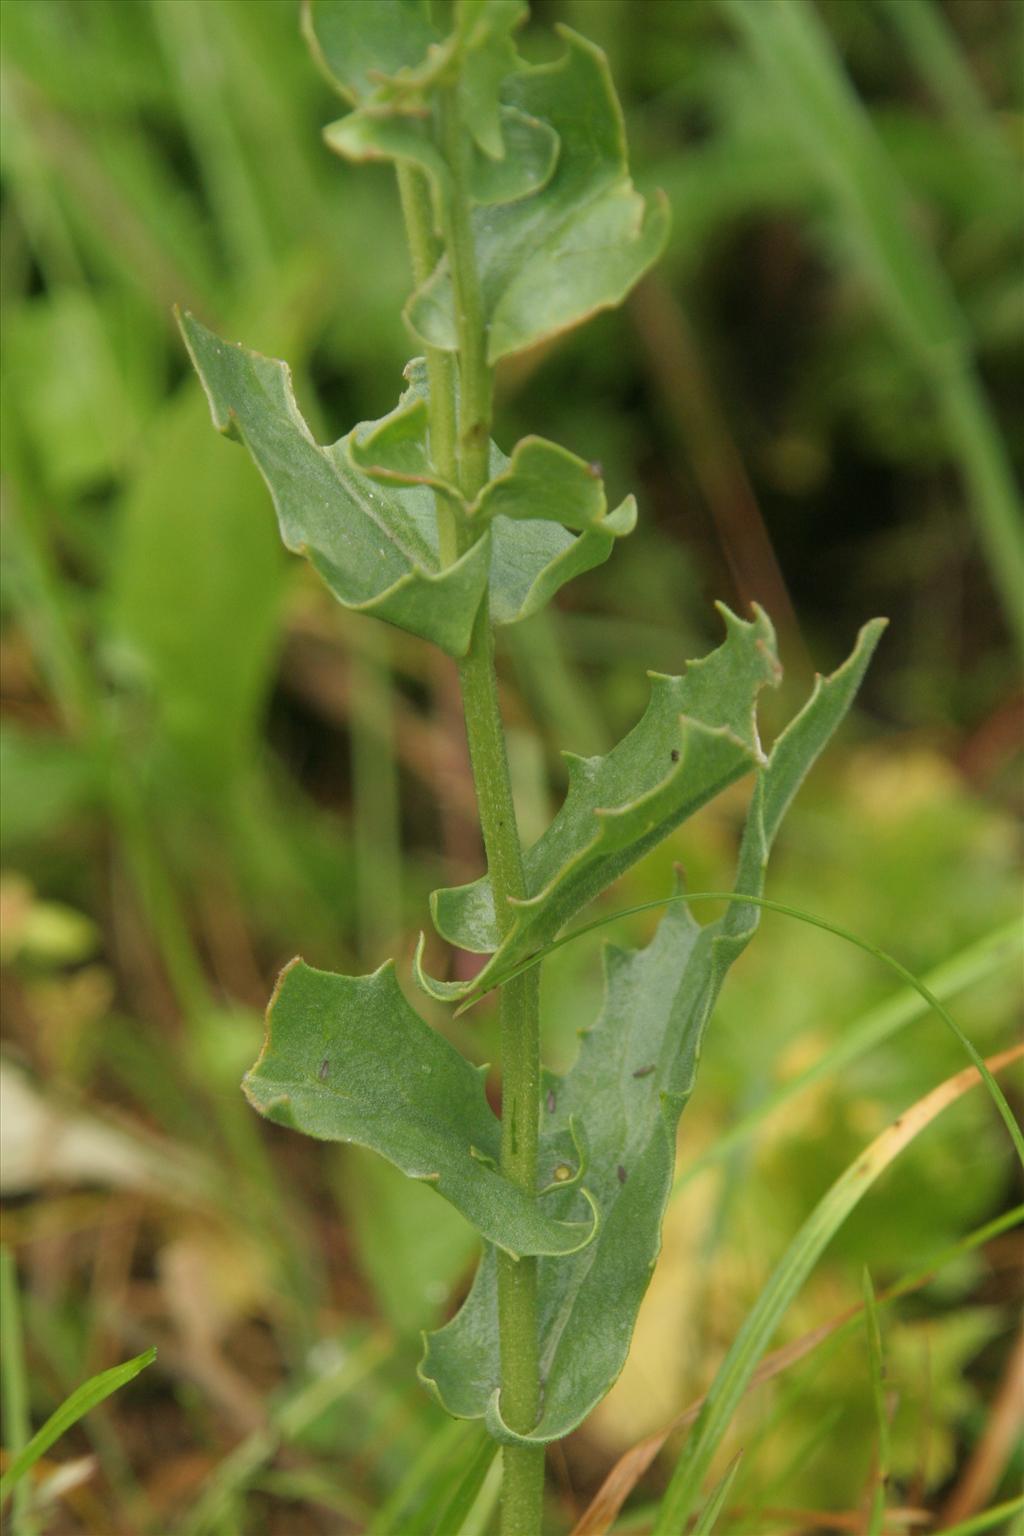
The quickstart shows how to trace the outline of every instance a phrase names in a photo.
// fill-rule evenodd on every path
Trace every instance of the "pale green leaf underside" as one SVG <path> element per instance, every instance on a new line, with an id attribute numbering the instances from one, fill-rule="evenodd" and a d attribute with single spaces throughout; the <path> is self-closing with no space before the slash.
<path id="1" fill-rule="evenodd" d="M 453 945 L 492 956 L 480 974 L 467 983 L 445 983 L 426 976 L 418 962 L 417 977 L 428 993 L 451 1001 L 479 989 L 550 940 L 580 908 L 702 805 L 763 760 L 755 720 L 757 696 L 763 686 L 776 684 L 780 675 L 772 627 L 760 609 L 752 622 L 740 620 L 720 605 L 727 631 L 725 643 L 705 658 L 690 663 L 683 677 L 653 676 L 650 703 L 638 724 L 607 756 L 588 759 L 569 756 L 570 785 L 565 802 L 542 838 L 524 855 L 527 899 L 513 903 L 514 921 L 499 944 L 491 887 L 486 877 L 466 886 L 435 891 L 431 909 L 437 931 Z"/>
<path id="2" fill-rule="evenodd" d="M 551 1199 L 533 1200 L 496 1172 L 500 1151 L 500 1125 L 485 1099 L 484 1075 L 416 1014 L 403 996 L 390 962 L 371 976 L 349 977 L 316 970 L 296 959 L 283 971 L 268 1009 L 266 1038 L 259 1058 L 242 1085 L 251 1104 L 268 1119 L 319 1139 L 356 1143 L 376 1151 L 414 1179 L 429 1181 L 488 1241 L 513 1254 L 568 1254 L 592 1238 L 596 1221 L 585 1195 L 583 1220 L 564 1219 Z"/>
<path id="3" fill-rule="evenodd" d="M 386 485 L 353 462 L 353 443 L 383 424 L 364 424 L 331 446 L 317 445 L 296 404 L 287 365 L 218 338 L 191 315 L 180 316 L 183 335 L 206 392 L 217 429 L 244 442 L 269 486 L 285 546 L 306 556 L 338 600 L 351 609 L 372 615 L 431 641 L 452 656 L 465 655 L 480 602 L 490 584 L 490 610 L 494 623 L 514 623 L 539 610 L 566 581 L 607 559 L 616 536 L 631 526 L 631 514 L 622 510 L 576 537 L 558 523 L 495 517 L 489 531 L 454 564 L 441 568 L 432 482 L 426 462 L 424 407 L 419 423 L 422 476 Z M 415 377 L 395 416 L 401 416 L 409 401 L 418 406 Z M 493 447 L 492 460 L 495 474 L 505 471 L 509 461 Z"/>
<path id="4" fill-rule="evenodd" d="M 564 1079 L 550 1078 L 541 1131 L 541 1175 L 564 1154 L 570 1116 L 582 1127 L 590 1152 L 587 1180 L 602 1216 L 593 1244 L 567 1259 L 540 1261 L 539 1295 L 543 1396 L 542 1416 L 531 1436 L 515 1436 L 500 1415 L 496 1280 L 493 1249 L 487 1251 L 465 1307 L 449 1325 L 429 1337 L 420 1373 L 451 1414 L 484 1418 L 497 1439 L 545 1442 L 560 1438 L 577 1426 L 609 1389 L 624 1365 L 637 1312 L 659 1252 L 661 1223 L 672 1183 L 677 1121 L 692 1090 L 705 1029 L 728 968 L 745 947 L 757 926 L 758 909 L 734 903 L 720 920 L 700 928 L 684 905 L 669 907 L 650 945 L 639 951 L 606 950 L 606 997 L 600 1018 L 584 1038 L 577 1061 Z M 877 622 L 863 629 L 852 657 L 831 678 L 818 684 L 810 700 L 779 740 L 758 778 L 741 849 L 736 887 L 739 893 L 760 896 L 769 850 L 782 818 L 801 781 L 840 723 L 856 692 L 883 626 Z M 576 1213 L 578 1197 L 556 1194 L 552 1200 L 564 1218 Z"/>

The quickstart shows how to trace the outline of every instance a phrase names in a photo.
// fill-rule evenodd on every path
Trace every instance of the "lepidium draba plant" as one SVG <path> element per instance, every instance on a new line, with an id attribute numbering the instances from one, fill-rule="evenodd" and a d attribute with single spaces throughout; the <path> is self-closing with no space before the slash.
<path id="1" fill-rule="evenodd" d="M 704 1030 L 726 973 L 757 927 L 757 907 L 740 899 L 706 927 L 674 904 L 644 950 L 607 950 L 605 1004 L 564 1078 L 541 1069 L 538 968 L 520 969 L 591 900 L 702 805 L 747 773 L 755 780 L 735 881 L 739 897 L 760 897 L 770 847 L 795 790 L 849 708 L 881 629 L 869 624 L 846 664 L 822 682 L 766 755 L 755 724 L 758 693 L 780 680 L 771 622 L 759 611 L 748 622 L 723 609 L 725 641 L 679 677 L 655 676 L 643 718 L 605 758 L 568 757 L 569 793 L 547 831 L 524 852 L 517 831 L 494 670 L 494 629 L 535 614 L 569 579 L 607 559 L 636 521 L 633 498 L 609 509 L 599 470 L 552 442 L 530 435 L 506 454 L 490 439 L 494 365 L 620 300 L 657 257 L 668 228 L 664 205 L 646 206 L 629 179 L 622 117 L 602 53 L 567 29 L 556 62 L 529 66 L 515 47 L 524 0 L 308 0 L 303 25 L 314 56 L 349 108 L 324 134 L 330 148 L 353 161 L 388 160 L 395 166 L 416 285 L 403 313 L 416 347 L 396 409 L 326 447 L 316 443 L 296 406 L 286 365 L 220 339 L 187 314 L 180 323 L 219 430 L 245 443 L 270 487 L 285 545 L 308 558 L 341 604 L 408 630 L 456 660 L 488 868 L 472 885 L 435 892 L 431 917 L 443 940 L 487 957 L 470 983 L 432 978 L 419 955 L 415 980 L 431 996 L 456 1005 L 496 987 L 500 994 L 502 1115 L 491 1113 L 480 1073 L 406 1001 L 390 960 L 370 976 L 331 975 L 294 960 L 281 975 L 269 1007 L 266 1044 L 243 1086 L 259 1113 L 311 1136 L 366 1145 L 455 1205 L 480 1233 L 484 1252 L 471 1293 L 455 1319 L 426 1340 L 420 1377 L 452 1415 L 481 1419 L 504 1448 L 503 1531 L 528 1536 L 540 1532 L 544 1447 L 579 1425 L 619 1375 L 656 1257 L 673 1171 L 677 1121 L 692 1088 Z"/>

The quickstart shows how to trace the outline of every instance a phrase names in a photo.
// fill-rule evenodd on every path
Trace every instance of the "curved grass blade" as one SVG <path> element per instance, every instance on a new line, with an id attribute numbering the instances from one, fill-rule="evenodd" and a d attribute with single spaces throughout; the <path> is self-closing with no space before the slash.
<path id="1" fill-rule="evenodd" d="M 833 934 L 885 963 L 919 994 L 928 1007 L 936 1012 L 956 1038 L 980 1074 L 1007 1128 L 1022 1165 L 1024 1167 L 1024 1135 L 1005 1097 L 977 1049 L 931 990 L 912 972 L 888 952 L 835 923 L 791 906 L 747 893 L 711 891 L 683 893 L 622 909 L 587 924 L 552 942 L 513 970 L 491 982 L 490 986 L 503 986 L 514 976 L 523 973 L 569 942 L 619 919 L 679 902 L 688 903 L 699 900 L 719 900 L 740 905 L 750 905 L 793 918 Z M 459 1013 L 479 1001 L 479 995 L 465 999 Z"/>
<path id="2" fill-rule="evenodd" d="M 737 1453 L 719 1482 L 708 1498 L 693 1529 L 693 1536 L 712 1536 L 718 1524 L 718 1517 L 723 1511 L 726 1499 L 738 1472 L 744 1454 L 742 1450 Z"/>
<path id="3" fill-rule="evenodd" d="M 461 1533 L 472 1513 L 499 1452 L 492 1441 L 484 1439 L 465 1473 L 458 1481 L 433 1527 L 432 1536 L 447 1536 L 451 1533 Z"/>
<path id="4" fill-rule="evenodd" d="M 89 1411 L 132 1380 L 155 1360 L 157 1352 L 154 1346 L 128 1361 L 97 1374 L 74 1391 L 46 1421 L 20 1453 L 13 1460 L 0 1479 L 0 1508 L 23 1477 L 51 1446 Z"/>
<path id="5" fill-rule="evenodd" d="M 897 1118 L 840 1176 L 803 1224 L 765 1286 L 716 1375 L 665 1496 L 652 1536 L 677 1536 L 693 1512 L 706 1473 L 761 1356 L 788 1307 L 833 1236 L 878 1177 L 930 1122 L 983 1079 L 977 1068 L 971 1067 L 946 1080 Z M 990 1076 L 1024 1057 L 1024 1044 L 993 1056 L 984 1066 Z"/>
<path id="6" fill-rule="evenodd" d="M 792 151 L 811 168 L 820 188 L 839 213 L 845 244 L 929 386 L 944 422 L 949 445 L 958 458 L 994 588 L 1001 599 L 1008 625 L 1024 641 L 1024 547 L 1020 501 L 1012 462 L 974 366 L 969 328 L 940 259 L 918 232 L 911 199 L 881 141 L 872 118 L 847 77 L 821 15 L 798 0 L 719 0 L 720 7 L 740 31 L 761 76 L 756 85 L 778 104 L 778 120 L 788 131 Z"/>
<path id="7" fill-rule="evenodd" d="M 760 1124 L 801 1092 L 826 1076 L 833 1075 L 928 1013 L 932 1005 L 915 988 L 905 987 L 843 1028 L 839 1039 L 810 1066 L 781 1084 L 747 1113 L 732 1119 L 710 1147 L 690 1160 L 676 1176 L 674 1196 L 705 1168 L 725 1158 L 754 1134 Z M 945 1003 L 956 993 L 994 974 L 1012 960 L 1018 962 L 1024 947 L 1024 932 L 1016 921 L 1000 926 L 927 974 L 923 981 L 928 991 Z"/>
<path id="8" fill-rule="evenodd" d="M 998 1505 L 955 1525 L 946 1528 L 943 1536 L 978 1536 L 1009 1520 L 1011 1516 L 1024 1512 L 1024 1494 Z"/>
<path id="9" fill-rule="evenodd" d="M 620 1456 L 570 1536 L 606 1536 L 625 1502 L 672 1434 L 695 1423 L 706 1400 L 702 1396 L 661 1430 L 636 1443 Z M 887 1305 L 928 1285 L 945 1266 L 1024 1222 L 1024 1206 L 1020 1205 L 978 1228 L 877 1297 L 879 1307 Z M 847 1335 L 863 1314 L 863 1305 L 856 1305 L 763 1358 L 748 1380 L 745 1391 L 777 1377 L 816 1350 L 825 1340 Z"/>
<path id="10" fill-rule="evenodd" d="M 884 1356 L 876 1296 L 869 1271 L 866 1265 L 863 1271 L 862 1285 L 872 1397 L 876 1431 L 876 1451 L 871 1473 L 872 1483 L 868 1522 L 867 1536 L 882 1536 L 885 1519 L 886 1490 L 889 1474 L 890 1450 L 890 1429 L 886 1401 Z"/>

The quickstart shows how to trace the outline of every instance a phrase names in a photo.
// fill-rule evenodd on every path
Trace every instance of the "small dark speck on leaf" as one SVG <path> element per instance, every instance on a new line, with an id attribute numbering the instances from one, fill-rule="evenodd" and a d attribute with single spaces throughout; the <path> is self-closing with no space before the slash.
<path id="1" fill-rule="evenodd" d="M 324 1058 L 321 1062 L 318 1071 L 318 1078 L 321 1082 L 327 1079 L 329 1068 L 329 1058 Z"/>
<path id="2" fill-rule="evenodd" d="M 546 1107 L 548 1113 L 554 1113 L 556 1106 L 556 1097 L 553 1090 L 549 1090 L 546 1096 Z"/>
<path id="3" fill-rule="evenodd" d="M 620 1164 L 617 1168 L 617 1177 L 620 1184 L 624 1184 L 627 1180 L 627 1170 Z"/>
<path id="4" fill-rule="evenodd" d="M 642 1079 L 652 1074 L 656 1069 L 655 1064 L 650 1064 L 634 1071 L 631 1076 L 636 1079 Z"/>
<path id="5" fill-rule="evenodd" d="M 680 753 L 679 749 L 673 748 L 670 753 L 670 758 L 673 763 L 678 763 L 680 759 Z"/>

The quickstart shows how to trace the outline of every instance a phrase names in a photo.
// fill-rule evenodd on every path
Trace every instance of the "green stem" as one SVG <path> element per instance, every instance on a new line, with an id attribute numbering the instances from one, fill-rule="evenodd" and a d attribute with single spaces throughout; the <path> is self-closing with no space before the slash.
<path id="1" fill-rule="evenodd" d="M 457 328 L 459 397 L 457 431 L 454 435 L 454 375 L 450 355 L 427 349 L 431 454 L 436 470 L 458 484 L 465 502 L 472 502 L 488 479 L 493 379 L 486 355 L 486 336 L 465 186 L 466 143 L 452 90 L 443 97 L 439 121 L 441 143 L 451 175 L 451 186 L 439 200 L 443 245 L 451 271 Z M 471 763 L 499 932 L 504 932 L 513 920 L 509 900 L 527 894 L 499 701 L 488 600 L 485 596 L 475 622 L 470 648 L 459 669 Z M 534 974 L 513 979 L 500 995 L 502 1074 L 502 1172 L 525 1191 L 536 1191 L 540 1079 L 538 976 Z M 524 1433 L 535 1425 L 540 1402 L 537 1312 L 537 1259 L 498 1256 L 501 1413 L 511 1428 Z M 503 1452 L 502 1536 L 536 1536 L 541 1526 L 544 1456 L 542 1447 L 509 1446 Z M 425 281 L 440 255 L 426 183 L 421 173 L 404 167 L 398 174 L 416 281 Z M 437 497 L 442 559 L 451 543 L 444 528 L 452 512 L 441 496 Z M 471 534 L 463 522 L 457 529 L 456 551 L 466 547 Z"/>
<path id="2" fill-rule="evenodd" d="M 460 486 L 467 501 L 474 500 L 489 478 L 489 454 L 492 416 L 493 374 L 486 356 L 487 339 L 469 213 L 467 178 L 469 145 L 459 119 L 456 97 L 452 89 L 442 94 L 440 109 L 440 129 L 442 146 L 452 178 L 451 196 L 442 197 L 442 231 L 451 273 L 458 347 L 460 393 L 458 438 Z"/>
<path id="3" fill-rule="evenodd" d="M 428 346 L 425 350 L 428 377 L 430 454 L 433 466 L 443 478 L 454 484 L 458 480 L 455 369 L 453 354 Z M 434 233 L 434 214 L 429 184 L 423 172 L 408 164 L 399 164 L 397 174 L 402 207 L 416 286 L 426 282 L 440 258 L 441 246 Z M 461 552 L 462 532 L 454 509 L 446 498 L 439 494 L 435 498 L 442 566 L 453 563 Z"/>
<path id="4" fill-rule="evenodd" d="M 488 479 L 493 379 L 486 355 L 486 335 L 465 186 L 467 143 L 459 122 L 454 91 L 441 98 L 441 137 L 452 180 L 452 195 L 444 200 L 442 227 L 452 278 L 459 360 L 459 484 L 467 503 L 476 497 Z M 509 901 L 527 894 L 499 704 L 488 605 L 486 597 L 476 620 L 470 652 L 459 667 L 472 767 L 499 933 L 506 932 L 514 917 Z M 536 1191 L 540 1079 L 538 977 L 519 977 L 501 991 L 499 1008 L 502 1062 L 502 1173 L 529 1193 Z M 501 1410 L 511 1428 L 524 1432 L 534 1427 L 540 1409 L 537 1307 L 537 1259 L 498 1255 L 499 1331 L 502 1375 Z M 544 1454 L 540 1447 L 505 1448 L 502 1517 L 503 1536 L 534 1536 L 540 1528 Z"/>
<path id="5" fill-rule="evenodd" d="M 3 1345 L 2 1401 L 7 1453 L 11 1460 L 16 1459 L 30 1440 L 28 1389 L 20 1304 L 15 1258 L 11 1250 L 3 1246 L 0 1250 L 0 1339 Z M 13 1536 L 34 1536 L 37 1526 L 30 1512 L 31 1486 L 27 1479 L 17 1486 L 14 1493 Z"/>

